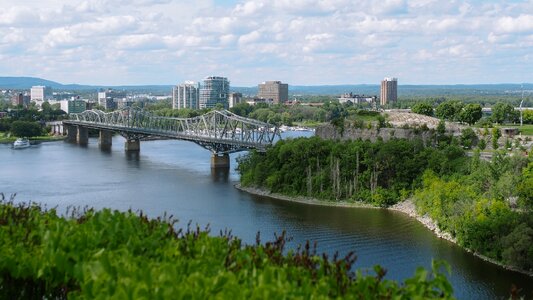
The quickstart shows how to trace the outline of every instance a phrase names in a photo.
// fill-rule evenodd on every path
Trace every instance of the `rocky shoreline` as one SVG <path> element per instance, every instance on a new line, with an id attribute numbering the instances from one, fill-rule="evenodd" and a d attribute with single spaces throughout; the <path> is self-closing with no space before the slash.
<path id="1" fill-rule="evenodd" d="M 415 205 L 410 198 L 387 208 L 380 208 L 367 203 L 359 202 L 348 202 L 344 201 L 338 202 L 329 202 L 310 197 L 298 196 L 294 197 L 272 192 L 259 187 L 242 187 L 239 182 L 233 186 L 238 189 L 245 192 L 256 195 L 268 197 L 275 199 L 294 202 L 311 205 L 331 206 L 353 208 L 363 208 L 384 209 L 396 211 L 406 214 L 412 218 L 414 218 L 431 231 L 438 237 L 446 240 L 458 245 L 456 240 L 450 233 L 442 231 L 439 229 L 435 221 L 426 215 L 422 216 L 417 213 Z M 505 269 L 525 274 L 533 277 L 533 272 L 512 267 L 512 266 L 505 265 L 497 261 L 465 248 L 462 248 L 474 255 L 486 261 L 497 265 Z"/>

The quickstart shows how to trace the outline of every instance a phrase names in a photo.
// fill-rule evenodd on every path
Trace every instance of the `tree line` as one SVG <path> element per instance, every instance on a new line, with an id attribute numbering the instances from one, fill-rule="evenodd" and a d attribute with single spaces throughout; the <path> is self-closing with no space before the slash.
<path id="1" fill-rule="evenodd" d="M 430 102 L 420 102 L 413 104 L 411 108 L 412 112 L 429 116 L 434 116 L 441 119 L 465 123 L 472 125 L 479 121 L 483 117 L 482 106 L 477 103 L 465 103 L 456 100 L 442 102 L 435 106 L 435 104 Z M 491 115 L 487 120 L 494 123 L 500 124 L 508 122 L 511 123 L 517 123 L 520 119 L 520 112 L 514 108 L 514 106 L 508 103 L 502 102 L 496 102 L 491 108 Z M 523 112 L 523 121 L 527 124 L 533 124 L 533 110 L 527 110 Z"/>

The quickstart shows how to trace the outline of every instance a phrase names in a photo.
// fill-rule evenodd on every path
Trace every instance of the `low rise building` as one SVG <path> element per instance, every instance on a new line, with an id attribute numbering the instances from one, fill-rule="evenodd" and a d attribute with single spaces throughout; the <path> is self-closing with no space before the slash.
<path id="1" fill-rule="evenodd" d="M 262 103 L 269 105 L 271 105 L 273 104 L 273 100 L 272 99 L 268 99 L 255 97 L 256 98 L 250 98 L 245 100 L 246 103 L 252 106 Z"/>
<path id="2" fill-rule="evenodd" d="M 338 99 L 341 104 L 349 103 L 354 104 L 360 104 L 367 103 L 371 104 L 376 102 L 377 100 L 377 96 L 360 95 L 351 93 L 345 93 L 341 95 Z"/>
<path id="3" fill-rule="evenodd" d="M 86 110 L 87 108 L 87 102 L 83 100 L 79 99 L 72 99 L 70 100 L 61 100 L 60 102 L 61 110 L 62 110 L 69 114 L 72 113 L 80 113 Z"/>

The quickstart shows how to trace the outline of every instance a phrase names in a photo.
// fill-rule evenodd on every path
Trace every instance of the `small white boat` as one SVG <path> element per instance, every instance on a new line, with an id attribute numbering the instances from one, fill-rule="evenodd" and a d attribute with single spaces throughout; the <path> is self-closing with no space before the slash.
<path id="1" fill-rule="evenodd" d="M 13 144 L 13 148 L 15 149 L 19 149 L 26 148 L 30 147 L 30 143 L 28 139 L 29 138 L 18 138 Z"/>

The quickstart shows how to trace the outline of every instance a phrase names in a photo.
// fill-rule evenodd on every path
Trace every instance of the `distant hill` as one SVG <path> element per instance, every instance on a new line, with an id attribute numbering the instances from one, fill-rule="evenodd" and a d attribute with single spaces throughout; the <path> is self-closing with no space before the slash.
<path id="1" fill-rule="evenodd" d="M 521 84 L 483 84 L 463 85 L 460 84 L 456 85 L 398 85 L 398 92 L 399 96 L 441 96 L 464 95 L 500 95 L 519 94 L 521 91 Z M 75 84 L 64 84 L 40 78 L 32 77 L 0 77 L 0 89 L 29 89 L 35 85 L 42 85 L 49 86 L 56 90 L 81 91 L 94 91 L 104 88 L 111 88 L 120 90 L 169 94 L 173 85 L 134 85 L 112 86 L 83 85 Z M 289 95 L 339 95 L 343 93 L 351 92 L 356 94 L 373 95 L 379 95 L 380 89 L 379 85 L 366 84 L 352 85 L 325 85 L 311 86 L 289 85 Z M 257 86 L 252 87 L 231 87 L 231 91 L 239 92 L 246 96 L 253 96 L 257 94 Z M 533 92 L 533 84 L 528 83 L 522 86 L 529 96 Z"/>
<path id="2" fill-rule="evenodd" d="M 79 90 L 96 89 L 97 87 L 85 85 L 73 84 L 63 84 L 56 82 L 40 78 L 32 77 L 0 77 L 0 88 L 5 89 L 29 89 L 33 86 L 40 85 L 48 86 L 53 89 L 66 90 Z"/>
<path id="3" fill-rule="evenodd" d="M 154 85 L 122 86 L 105 86 L 91 85 L 69 84 L 64 84 L 40 78 L 32 77 L 0 77 L 0 89 L 29 89 L 33 86 L 40 85 L 48 86 L 56 90 L 72 90 L 70 91 L 79 90 L 96 90 L 104 88 L 111 88 L 120 90 L 143 91 L 163 91 L 167 92 L 171 90 L 172 86 L 170 85 Z"/>

